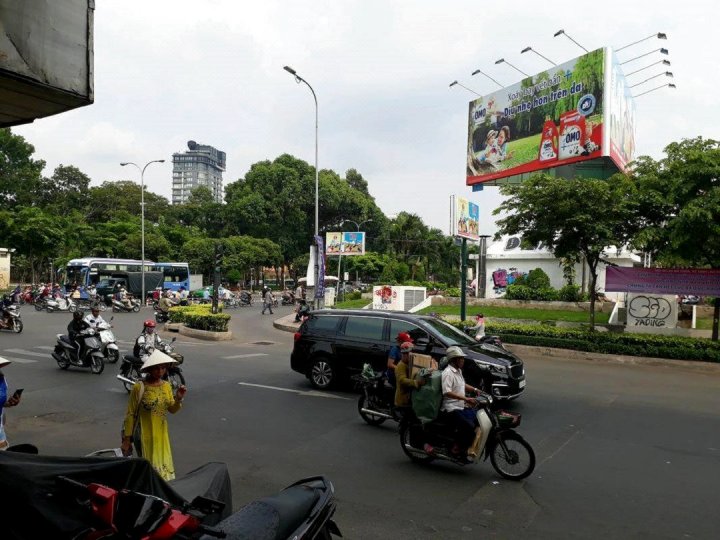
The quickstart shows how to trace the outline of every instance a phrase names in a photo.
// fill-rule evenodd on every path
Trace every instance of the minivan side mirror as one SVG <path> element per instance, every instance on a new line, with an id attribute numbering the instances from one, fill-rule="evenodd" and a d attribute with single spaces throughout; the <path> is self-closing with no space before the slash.
<path id="1" fill-rule="evenodd" d="M 427 338 L 419 338 L 414 344 L 416 348 L 427 349 L 430 345 L 430 340 Z"/>

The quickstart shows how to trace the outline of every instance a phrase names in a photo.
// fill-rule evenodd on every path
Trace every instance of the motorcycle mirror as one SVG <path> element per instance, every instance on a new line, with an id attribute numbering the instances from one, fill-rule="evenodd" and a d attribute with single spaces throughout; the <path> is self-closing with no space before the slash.
<path id="1" fill-rule="evenodd" d="M 171 343 L 174 343 L 177 339 L 177 337 L 173 337 L 171 341 Z"/>

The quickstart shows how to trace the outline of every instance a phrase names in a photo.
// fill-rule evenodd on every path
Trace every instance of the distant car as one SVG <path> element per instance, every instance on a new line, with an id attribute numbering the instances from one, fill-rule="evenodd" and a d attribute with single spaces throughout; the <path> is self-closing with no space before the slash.
<path id="1" fill-rule="evenodd" d="M 354 374 L 360 373 L 365 363 L 370 363 L 375 371 L 385 370 L 389 350 L 395 343 L 395 337 L 400 332 L 408 332 L 413 339 L 415 352 L 428 354 L 438 361 L 443 357 L 447 348 L 452 345 L 460 346 L 467 355 L 463 371 L 467 384 L 479 387 L 501 399 L 512 399 L 523 393 L 526 383 L 523 361 L 506 350 L 490 344 L 480 343 L 446 322 L 433 317 L 400 312 L 357 310 L 319 310 L 312 313 L 295 334 L 294 348 L 291 354 L 291 368 L 307 377 L 313 386 L 319 389 L 327 389 L 342 381 L 346 381 Z"/>

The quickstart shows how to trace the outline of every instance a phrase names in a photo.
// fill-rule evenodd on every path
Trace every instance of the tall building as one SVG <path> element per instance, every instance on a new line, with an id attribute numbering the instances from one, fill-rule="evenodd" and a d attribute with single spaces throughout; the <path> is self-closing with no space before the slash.
<path id="1" fill-rule="evenodd" d="M 209 188 L 215 201 L 219 203 L 223 202 L 223 183 L 222 174 L 225 170 L 226 164 L 226 153 L 211 146 L 198 144 L 194 141 L 188 141 L 188 151 L 173 154 L 173 171 L 172 204 L 182 204 L 188 201 L 191 191 L 198 186 L 205 186 Z"/>

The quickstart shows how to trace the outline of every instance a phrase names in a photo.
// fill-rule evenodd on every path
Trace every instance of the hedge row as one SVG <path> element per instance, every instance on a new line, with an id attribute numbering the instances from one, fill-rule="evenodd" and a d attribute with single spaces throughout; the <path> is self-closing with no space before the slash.
<path id="1" fill-rule="evenodd" d="M 596 332 L 591 332 L 583 328 L 569 328 L 538 325 L 524 325 L 508 323 L 489 323 L 486 327 L 486 334 L 498 335 L 506 343 L 569 349 L 600 353 L 687 360 L 695 360 L 713 362 L 720 362 L 720 343 L 700 338 L 643 334 Z M 454 324 L 462 328 L 467 326 L 467 322 Z"/>
<path id="2" fill-rule="evenodd" d="M 201 305 L 179 306 L 170 308 L 169 318 L 171 323 L 181 323 L 190 328 L 209 331 L 220 332 L 226 332 L 231 316 L 220 312 L 215 314 L 211 313 L 211 305 L 207 304 L 199 304 Z"/>

